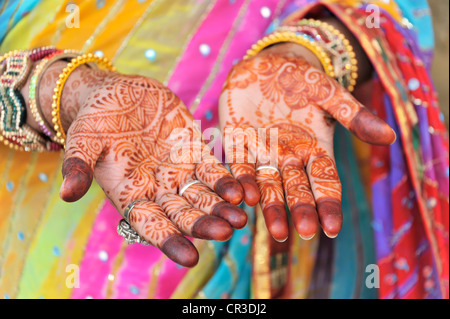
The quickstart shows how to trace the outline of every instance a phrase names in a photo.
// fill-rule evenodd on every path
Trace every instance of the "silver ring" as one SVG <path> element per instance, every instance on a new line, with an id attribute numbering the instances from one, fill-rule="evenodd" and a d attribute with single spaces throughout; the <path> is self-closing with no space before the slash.
<path id="1" fill-rule="evenodd" d="M 192 181 L 186 184 L 181 188 L 179 192 L 179 196 L 183 196 L 184 192 L 190 187 L 195 184 L 201 183 L 201 182 L 197 180 L 193 180 L 195 181 Z"/>
<path id="2" fill-rule="evenodd" d="M 273 166 L 267 165 L 261 165 L 263 166 L 258 166 L 260 167 L 256 168 L 256 172 L 257 171 L 265 169 L 273 170 L 279 173 L 279 169 Z"/>
<path id="3" fill-rule="evenodd" d="M 131 211 L 137 203 L 144 202 L 148 201 L 146 200 L 142 200 L 136 200 L 132 202 L 125 208 L 123 216 L 127 223 L 129 223 L 129 215 Z"/>
<path id="4" fill-rule="evenodd" d="M 117 227 L 117 233 L 124 238 L 127 243 L 128 244 L 132 244 L 137 243 L 145 245 L 151 245 L 143 239 L 131 226 L 129 223 L 129 215 L 131 211 L 137 203 L 144 202 L 148 200 L 144 200 L 140 199 L 142 200 L 136 200 L 132 202 L 125 208 L 124 213 L 124 219 L 122 219 L 119 223 Z"/>
<path id="5" fill-rule="evenodd" d="M 146 246 L 150 246 L 150 244 L 141 237 L 140 236 L 130 225 L 125 219 L 122 219 L 119 223 L 117 227 L 117 231 L 118 235 L 122 236 L 128 244 L 133 244 L 138 243 Z"/>

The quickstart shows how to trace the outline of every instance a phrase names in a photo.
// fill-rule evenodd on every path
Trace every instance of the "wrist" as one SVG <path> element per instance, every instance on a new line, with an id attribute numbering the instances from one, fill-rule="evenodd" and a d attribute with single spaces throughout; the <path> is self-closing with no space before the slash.
<path id="1" fill-rule="evenodd" d="M 65 84 L 61 94 L 60 112 L 61 124 L 66 133 L 72 123 L 76 118 L 79 111 L 87 98 L 95 87 L 101 84 L 102 80 L 106 75 L 105 71 L 91 69 L 85 65 L 81 65 L 71 73 Z M 61 73 L 68 63 L 63 61 L 58 61 L 51 65 L 45 72 L 39 85 L 40 89 L 37 98 L 41 107 L 41 111 L 45 121 L 53 129 L 53 123 L 52 108 L 54 89 Z M 23 95 L 28 109 L 29 105 L 29 84 L 30 78 L 22 90 Z M 27 122 L 34 129 L 39 130 L 39 126 L 28 111 Z"/>

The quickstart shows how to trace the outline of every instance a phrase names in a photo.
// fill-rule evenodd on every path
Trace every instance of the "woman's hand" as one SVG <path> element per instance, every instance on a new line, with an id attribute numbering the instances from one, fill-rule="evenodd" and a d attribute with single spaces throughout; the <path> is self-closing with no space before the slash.
<path id="1" fill-rule="evenodd" d="M 225 136 L 225 152 L 233 174 L 243 187 L 247 204 L 254 205 L 260 202 L 269 232 L 277 241 L 285 241 L 288 236 L 288 219 L 285 209 L 285 202 L 289 208 L 295 228 L 302 238 L 309 239 L 316 235 L 320 224 L 327 236 L 333 238 L 339 234 L 342 226 L 341 187 L 333 153 L 333 138 L 336 120 L 362 140 L 369 143 L 381 145 L 391 145 L 396 139 L 394 131 L 383 121 L 371 113 L 346 90 L 323 72 L 295 54 L 278 53 L 274 47 L 263 51 L 255 57 L 241 62 L 231 70 L 220 100 L 220 123 Z M 273 165 L 278 171 L 270 168 L 258 169 L 262 165 Z M 261 132 L 270 138 L 262 139 Z"/>
<path id="2" fill-rule="evenodd" d="M 136 204 L 129 214 L 129 223 L 142 238 L 160 249 L 170 258 L 181 265 L 192 267 L 198 262 L 198 253 L 192 243 L 184 235 L 203 239 L 224 241 L 231 237 L 233 228 L 243 228 L 248 218 L 243 210 L 235 206 L 243 201 L 243 189 L 224 166 L 213 156 L 204 142 L 200 131 L 194 124 L 192 115 L 176 95 L 158 81 L 138 76 L 128 76 L 80 67 L 69 79 L 62 96 L 62 122 L 68 132 L 62 172 L 64 179 L 60 193 L 63 200 L 70 202 L 80 199 L 88 191 L 94 177 L 112 203 L 122 215 L 129 204 L 137 200 L 145 200 Z M 195 179 L 201 182 L 190 186 L 181 197 L 179 193 L 182 187 Z M 42 87 L 51 86 L 52 73 L 59 74 L 49 69 L 49 73 Z M 44 95 L 40 102 L 47 101 L 49 97 Z"/>

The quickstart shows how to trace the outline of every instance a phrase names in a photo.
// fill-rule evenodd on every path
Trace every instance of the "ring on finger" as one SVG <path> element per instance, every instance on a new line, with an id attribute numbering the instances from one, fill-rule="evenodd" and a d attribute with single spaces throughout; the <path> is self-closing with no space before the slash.
<path id="1" fill-rule="evenodd" d="M 201 183 L 201 182 L 197 180 L 193 180 L 195 181 L 192 181 L 186 184 L 181 188 L 179 192 L 179 196 L 183 196 L 183 195 L 188 188 L 196 184 Z"/>
<path id="2" fill-rule="evenodd" d="M 125 209 L 123 214 L 124 218 L 119 223 L 117 227 L 117 233 L 124 238 L 127 244 L 132 244 L 137 243 L 145 245 L 151 245 L 141 237 L 131 226 L 129 222 L 129 216 L 131 212 L 135 205 L 141 202 L 145 202 L 148 200 L 135 200 L 128 205 Z"/>
<path id="3" fill-rule="evenodd" d="M 263 165 L 258 167 L 257 166 L 256 171 L 257 171 L 265 169 L 272 170 L 276 171 L 276 172 L 280 173 L 278 168 L 277 168 L 273 166 L 267 165 Z"/>
<path id="4" fill-rule="evenodd" d="M 132 210 L 135 206 L 137 204 L 142 202 L 146 202 L 148 200 L 136 200 L 132 202 L 125 208 L 124 213 L 123 215 L 125 220 L 129 223 L 129 215 Z"/>
<path id="5" fill-rule="evenodd" d="M 127 244 L 134 244 L 136 243 L 141 244 L 146 246 L 150 246 L 150 244 L 141 237 L 131 226 L 125 219 L 122 219 L 119 223 L 117 227 L 117 234 L 124 238 Z"/>

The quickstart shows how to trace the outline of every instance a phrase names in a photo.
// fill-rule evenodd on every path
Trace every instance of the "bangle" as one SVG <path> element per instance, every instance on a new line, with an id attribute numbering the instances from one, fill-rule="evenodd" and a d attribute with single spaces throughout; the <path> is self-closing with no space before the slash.
<path id="1" fill-rule="evenodd" d="M 313 41 L 309 38 L 295 33 L 296 32 L 285 31 L 281 32 L 275 31 L 275 32 L 267 36 L 253 45 L 251 49 L 247 51 L 247 54 L 244 58 L 244 60 L 257 55 L 260 52 L 266 48 L 274 44 L 285 42 L 293 42 L 301 45 L 307 48 L 315 54 L 319 59 L 326 73 L 330 76 L 334 78 L 335 74 L 334 67 L 331 60 L 328 55 L 325 51 L 320 45 Z"/>
<path id="2" fill-rule="evenodd" d="M 296 25 L 289 25 L 280 27 L 280 30 L 290 31 L 303 36 L 308 37 L 313 41 L 316 41 L 325 51 L 332 61 L 334 67 L 336 80 L 343 86 L 352 92 L 357 83 L 356 81 L 358 77 L 358 62 L 354 50 L 349 41 L 340 31 L 329 24 L 324 22 L 312 19 L 304 19 L 299 21 Z"/>
<path id="3" fill-rule="evenodd" d="M 50 138 L 53 142 L 57 143 L 56 136 L 52 130 L 52 126 L 45 118 L 42 112 L 39 101 L 40 91 L 40 84 L 43 76 L 48 68 L 53 64 L 58 61 L 63 60 L 67 60 L 69 61 L 73 58 L 78 56 L 79 52 L 71 50 L 66 50 L 62 51 L 56 51 L 46 57 L 37 65 L 33 74 L 30 81 L 29 93 L 30 109 L 33 116 L 35 120 L 38 124 L 43 133 Z M 58 143 L 56 148 L 62 149 L 61 148 Z"/>
<path id="4" fill-rule="evenodd" d="M 72 59 L 70 63 L 64 68 L 57 81 L 54 91 L 52 107 L 52 120 L 56 134 L 56 140 L 59 144 L 63 146 L 65 145 L 66 135 L 62 126 L 60 115 L 60 105 L 62 92 L 65 84 L 67 80 L 71 74 L 75 69 L 81 65 L 86 64 L 92 62 L 103 66 L 110 71 L 115 71 L 115 68 L 110 61 L 106 58 L 95 55 L 88 53 L 90 54 L 85 54 Z"/>
<path id="5" fill-rule="evenodd" d="M 38 106 L 38 102 L 39 94 L 36 94 L 37 85 L 38 81 L 37 79 L 41 76 L 43 69 L 50 59 L 44 58 L 36 67 L 32 76 L 30 80 L 29 93 L 29 98 L 30 110 L 35 120 L 42 132 L 46 135 L 51 139 L 54 140 L 54 136 L 52 133 L 51 129 L 48 128 L 43 118 L 44 118 L 43 113 L 42 115 Z"/>
<path id="6" fill-rule="evenodd" d="M 37 132 L 35 131 L 25 123 L 26 119 L 26 106 L 20 90 L 23 86 L 31 70 L 31 60 L 28 51 L 12 51 L 0 57 L 0 102 L 1 112 L 0 121 L 1 141 L 12 148 L 30 151 L 43 151 L 49 147 L 46 140 Z"/>

